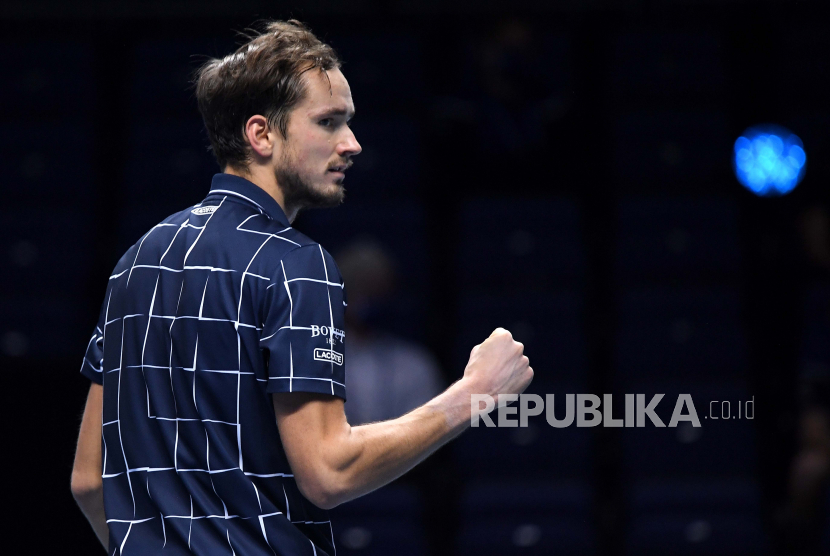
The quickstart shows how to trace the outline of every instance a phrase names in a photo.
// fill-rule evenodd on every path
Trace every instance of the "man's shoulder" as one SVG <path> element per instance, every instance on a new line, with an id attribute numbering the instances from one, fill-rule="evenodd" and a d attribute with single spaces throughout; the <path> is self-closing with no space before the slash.
<path id="1" fill-rule="evenodd" d="M 219 242 L 226 248 L 245 247 L 246 256 L 263 275 L 272 276 L 277 275 L 314 276 L 324 281 L 341 282 L 339 270 L 334 259 L 328 251 L 316 241 L 289 225 L 271 218 L 246 206 L 241 212 L 237 210 L 225 214 L 222 225 L 217 228 L 209 241 Z"/>
<path id="2" fill-rule="evenodd" d="M 130 248 L 126 250 L 117 263 L 113 271 L 113 276 L 117 276 L 130 268 L 135 262 L 139 253 L 149 251 L 153 249 L 154 244 L 158 243 L 160 246 L 164 241 L 168 234 L 163 233 L 166 231 L 172 231 L 181 227 L 188 219 L 188 215 L 195 206 L 191 206 L 168 216 L 145 232 Z"/>
<path id="3" fill-rule="evenodd" d="M 283 256 L 294 257 L 308 256 L 313 253 L 319 258 L 321 251 L 327 259 L 333 260 L 330 254 L 316 241 L 292 227 L 257 212 L 242 219 L 238 225 L 234 226 L 235 230 L 242 233 L 245 238 L 255 244 L 263 246 L 271 252 L 275 250 L 281 252 Z"/>
<path id="4" fill-rule="evenodd" d="M 191 253 L 187 264 L 214 264 L 221 259 L 234 268 L 256 261 L 256 267 L 264 274 L 282 274 L 283 261 L 298 273 L 318 268 L 321 276 L 329 275 L 339 281 L 339 274 L 334 259 L 320 244 L 294 228 L 270 217 L 255 208 L 243 203 L 213 203 L 206 201 L 172 214 L 148 230 L 120 259 L 112 274 L 116 276 L 134 267 L 139 258 L 157 260 L 169 251 L 164 260 L 165 266 L 174 266 L 185 253 L 176 253 L 181 250 L 190 251 L 190 247 L 198 241 L 199 246 Z M 218 259 L 209 263 L 201 259 Z"/>

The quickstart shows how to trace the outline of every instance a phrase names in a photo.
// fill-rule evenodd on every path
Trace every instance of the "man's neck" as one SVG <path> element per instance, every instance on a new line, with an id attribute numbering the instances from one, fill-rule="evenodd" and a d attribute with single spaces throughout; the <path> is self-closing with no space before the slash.
<path id="1" fill-rule="evenodd" d="M 253 183 L 262 189 L 272 197 L 279 205 L 288 219 L 289 223 L 293 223 L 298 213 L 296 209 L 289 212 L 286 207 L 283 192 L 277 183 L 276 178 L 271 168 L 259 165 L 253 164 L 245 169 L 238 169 L 228 165 L 224 168 L 224 173 L 237 176 L 245 179 Z"/>

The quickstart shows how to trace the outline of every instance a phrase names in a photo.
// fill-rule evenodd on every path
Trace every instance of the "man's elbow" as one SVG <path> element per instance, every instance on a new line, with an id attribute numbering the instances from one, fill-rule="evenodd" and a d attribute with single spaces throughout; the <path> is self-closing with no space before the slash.
<path id="1" fill-rule="evenodd" d="M 309 501 L 316 506 L 325 510 L 329 510 L 349 500 L 348 491 L 343 483 L 342 479 L 323 473 L 315 473 L 302 476 L 295 475 L 295 479 L 298 487 L 302 495 Z"/>
<path id="2" fill-rule="evenodd" d="M 319 508 L 326 510 L 330 510 L 341 504 L 343 502 L 336 494 L 322 491 L 310 491 L 307 493 L 303 493 L 307 500 Z"/>
<path id="3" fill-rule="evenodd" d="M 101 477 L 95 473 L 81 472 L 75 469 L 72 474 L 70 487 L 73 497 L 82 510 L 89 507 L 94 504 L 102 498 L 103 486 L 103 482 Z"/>

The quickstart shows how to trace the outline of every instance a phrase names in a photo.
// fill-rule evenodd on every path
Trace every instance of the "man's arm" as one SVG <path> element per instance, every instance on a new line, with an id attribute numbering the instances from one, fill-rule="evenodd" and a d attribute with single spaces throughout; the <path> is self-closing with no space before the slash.
<path id="1" fill-rule="evenodd" d="M 101 442 L 103 387 L 92 382 L 87 400 L 80 429 L 71 481 L 71 490 L 74 498 L 92 527 L 103 546 L 107 549 L 109 535 L 105 517 L 103 495 Z"/>
<path id="2" fill-rule="evenodd" d="M 424 405 L 397 419 L 353 427 L 346 420 L 343 400 L 329 396 L 307 393 L 281 393 L 273 395 L 276 418 L 282 442 L 298 486 L 304 496 L 317 506 L 328 509 L 377 489 L 405 473 L 469 426 L 471 415 L 471 394 L 487 394 L 496 398 L 501 393 L 522 393 L 533 378 L 533 373 L 523 352 L 522 344 L 515 342 L 507 330 L 497 329 L 485 342 L 474 348 L 462 379 L 452 385 L 444 392 Z"/>

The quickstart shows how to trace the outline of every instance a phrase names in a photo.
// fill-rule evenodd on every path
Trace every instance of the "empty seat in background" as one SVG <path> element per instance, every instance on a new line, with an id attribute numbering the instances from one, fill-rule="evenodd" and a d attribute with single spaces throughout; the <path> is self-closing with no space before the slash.
<path id="1" fill-rule="evenodd" d="M 336 37 L 321 37 L 333 46 L 343 62 L 342 70 L 348 81 L 357 110 L 360 114 L 385 113 L 391 110 L 408 113 L 421 104 L 424 98 L 424 83 L 422 46 L 418 38 L 403 34 L 368 35 L 362 34 Z"/>
<path id="2" fill-rule="evenodd" d="M 536 33 L 532 26 L 515 20 L 506 20 L 491 32 L 469 38 L 459 47 L 444 45 L 451 50 L 444 55 L 454 59 L 453 72 L 442 76 L 440 93 L 433 100 L 434 132 L 446 139 L 459 159 L 489 170 L 511 154 L 546 148 L 546 153 L 556 155 L 544 161 L 552 168 L 558 167 L 569 155 L 549 145 L 551 137 L 561 137 L 566 144 L 569 133 L 552 127 L 560 122 L 572 107 L 573 94 L 571 41 L 567 35 L 544 32 Z"/>
<path id="3" fill-rule="evenodd" d="M 0 124 L 0 163 L 6 172 L 0 183 L 0 192 L 6 202 L 15 202 L 45 206 L 59 206 L 70 213 L 77 207 L 89 208 L 94 201 L 95 187 L 92 159 L 92 129 L 88 122 L 75 124 L 58 121 L 49 124 L 49 132 L 55 141 L 46 141 L 39 127 L 21 123 Z"/>
<path id="4" fill-rule="evenodd" d="M 592 512 L 593 494 L 588 486 L 583 482 L 521 481 L 474 482 L 467 486 L 461 500 L 461 528 L 457 544 L 457 554 L 481 556 L 512 554 L 552 554 L 589 555 L 594 553 L 597 544 Z"/>
<path id="5" fill-rule="evenodd" d="M 0 255 L 3 259 L 3 271 L 0 275 L 0 288 L 7 292 L 13 291 L 19 293 L 58 292 L 70 297 L 82 295 L 92 272 L 96 246 L 95 232 L 96 228 L 95 213 L 91 210 L 83 210 L 70 207 L 38 207 L 32 208 L 0 209 Z"/>
<path id="6" fill-rule="evenodd" d="M 758 484 L 753 480 L 745 477 L 724 479 L 670 479 L 644 480 L 629 486 L 626 493 L 626 504 L 629 515 L 635 516 L 671 512 L 699 512 L 744 513 L 759 512 L 761 505 L 761 494 Z"/>
<path id="7" fill-rule="evenodd" d="M 663 556 L 667 554 L 686 556 L 760 556 L 768 553 L 767 540 L 761 519 L 754 514 L 699 512 L 678 513 L 668 512 L 636 518 L 630 525 L 626 540 L 626 554 L 630 556 Z"/>
<path id="8" fill-rule="evenodd" d="M 757 456 L 755 423 L 756 411 L 755 404 L 747 405 L 754 398 L 741 383 L 714 382 L 708 383 L 639 384 L 627 388 L 625 392 L 643 394 L 647 405 L 655 394 L 665 394 L 654 411 L 666 427 L 656 427 L 646 415 L 643 427 L 628 427 L 620 429 L 623 454 L 622 469 L 627 481 L 663 479 L 724 478 L 753 476 L 757 468 Z M 679 394 L 690 394 L 701 427 L 694 427 L 690 421 L 679 421 L 676 427 L 669 427 L 671 418 L 677 404 Z M 614 416 L 620 418 L 624 415 L 624 397 L 617 395 L 615 399 Z M 681 407 L 682 415 L 689 415 L 690 407 Z"/>
<path id="9" fill-rule="evenodd" d="M 698 190 L 711 182 L 717 183 L 718 178 L 730 178 L 728 157 L 732 147 L 725 115 L 717 112 L 699 111 L 645 111 L 624 114 L 616 122 L 613 133 L 613 167 L 618 180 L 625 186 L 664 186 L 667 182 L 679 186 L 692 186 Z"/>
<path id="10" fill-rule="evenodd" d="M 395 117 L 373 118 L 368 116 L 357 118 L 352 126 L 355 135 L 363 150 L 361 154 L 354 159 L 355 164 L 352 169 L 348 170 L 345 182 L 349 203 L 353 199 L 397 198 L 413 194 L 418 188 L 420 184 L 421 155 L 419 130 L 415 121 L 404 117 Z"/>
<path id="11" fill-rule="evenodd" d="M 219 172 L 218 165 L 208 149 L 209 144 L 201 122 L 197 120 L 166 121 L 149 120 L 132 125 L 128 142 L 124 198 L 127 209 L 139 208 L 143 205 L 160 206 L 164 205 L 176 211 L 198 203 L 208 194 L 213 175 Z"/>
<path id="12" fill-rule="evenodd" d="M 702 284 L 709 283 L 735 283 L 740 276 L 740 252 L 738 235 L 737 208 L 728 199 L 679 197 L 675 198 L 634 198 L 621 202 L 618 213 L 615 261 L 615 278 L 619 285 L 636 285 L 652 283 Z"/>
<path id="13" fill-rule="evenodd" d="M 830 376 L 830 333 L 830 286 L 816 286 L 805 292 L 803 302 L 803 326 L 801 352 L 801 372 L 805 379 L 821 379 Z"/>
<path id="14" fill-rule="evenodd" d="M 545 290 L 558 285 L 580 285 L 583 278 L 585 265 L 579 209 L 574 202 L 562 199 L 500 198 L 486 198 L 468 201 L 462 209 L 460 219 L 460 233 L 456 272 L 459 287 L 464 291 L 479 289 L 518 290 Z"/>
<path id="15" fill-rule="evenodd" d="M 774 64 L 786 64 L 788 68 L 788 77 L 780 82 L 778 86 L 782 98 L 786 98 L 789 106 L 796 107 L 806 113 L 818 107 L 822 110 L 826 110 L 826 99 L 830 91 L 826 77 L 829 68 L 826 53 L 830 43 L 826 34 L 822 29 L 804 25 L 799 25 L 793 27 L 779 37 L 776 43 Z M 810 145 L 802 135 L 806 145 Z M 818 156 L 811 160 L 819 161 Z M 814 113 L 809 116 L 814 117 Z"/>
<path id="16" fill-rule="evenodd" d="M 802 308 L 804 321 L 807 323 L 830 323 L 830 284 L 818 284 L 806 289 L 803 295 L 803 301 Z"/>
<path id="17" fill-rule="evenodd" d="M 78 326 L 83 318 L 94 316 L 95 311 L 89 311 L 74 293 L 51 290 L 45 290 L 23 294 L 5 294 L 0 296 L 0 314 L 4 316 L 0 328 L 0 355 L 11 358 L 26 358 L 30 360 L 41 360 L 67 357 L 78 358 L 78 369 L 81 363 L 79 354 L 83 353 L 89 337 L 89 328 Z"/>
<path id="18" fill-rule="evenodd" d="M 720 39 L 713 35 L 686 33 L 657 33 L 637 32 L 618 35 L 613 41 L 612 49 L 610 94 L 614 101 L 642 102 L 646 100 L 650 103 L 663 101 L 667 98 L 682 97 L 696 102 L 717 101 L 723 93 L 725 82 Z"/>
<path id="19" fill-rule="evenodd" d="M 544 293 L 529 292 L 515 293 L 462 293 L 458 303 L 458 314 L 456 322 L 455 361 L 457 368 L 463 369 L 469 357 L 470 349 L 488 336 L 497 326 L 509 329 L 516 340 L 525 344 L 524 352 L 529 358 L 536 374 L 531 387 L 543 385 L 584 385 L 586 381 L 586 347 L 583 299 L 581 295 L 569 290 L 554 291 Z"/>
<path id="20" fill-rule="evenodd" d="M 626 512 L 629 521 L 626 539 L 626 553 L 633 556 L 667 554 L 761 554 L 766 547 L 760 512 L 761 498 L 755 477 L 757 469 L 756 434 L 754 427 L 755 408 L 745 403 L 753 399 L 739 383 L 713 383 L 700 385 L 638 386 L 630 389 L 645 394 L 645 402 L 649 403 L 656 392 L 666 394 L 655 410 L 667 428 L 656 428 L 646 416 L 644 428 L 625 428 L 621 430 Z M 690 394 L 701 426 L 696 428 L 690 422 L 680 421 L 675 428 L 668 427 L 680 393 Z M 621 417 L 624 409 L 619 407 L 616 412 Z M 689 407 L 684 407 L 682 413 L 689 414 Z"/>
<path id="21" fill-rule="evenodd" d="M 129 85 L 129 95 L 130 111 L 133 121 L 141 122 L 145 118 L 178 119 L 199 118 L 194 91 L 193 80 L 196 70 L 210 57 L 222 57 L 233 52 L 236 47 L 232 41 L 201 39 L 195 40 L 151 40 L 142 42 L 137 45 L 133 56 L 133 69 Z"/>
<path id="22" fill-rule="evenodd" d="M 338 553 L 342 555 L 367 556 L 380 556 L 390 554 L 400 554 L 406 556 L 423 556 L 427 553 L 425 535 L 422 523 L 423 501 L 416 488 L 400 484 L 392 484 L 352 501 L 339 506 L 331 511 L 332 529 Z"/>
<path id="23" fill-rule="evenodd" d="M 740 310 L 740 300 L 737 290 L 730 288 L 680 288 L 665 287 L 633 289 L 623 292 L 618 302 L 618 321 L 615 354 L 615 378 L 618 385 L 655 380 L 690 379 L 725 379 L 744 376 L 747 364 L 746 341 Z"/>
<path id="24" fill-rule="evenodd" d="M 3 76 L 3 86 L 0 90 L 0 103 L 8 109 L 3 111 L 2 120 L 42 120 L 51 123 L 68 120 L 81 122 L 89 119 L 96 99 L 93 71 L 93 50 L 90 44 L 68 41 L 13 41 L 5 40 L 0 43 L 0 49 L 7 54 L 0 61 L 0 72 Z M 71 146 L 71 142 L 52 131 L 49 135 L 63 147 Z"/>
<path id="25" fill-rule="evenodd" d="M 587 428 L 579 428 L 574 424 L 564 428 L 554 428 L 547 423 L 543 414 L 528 418 L 528 427 L 488 427 L 480 420 L 478 427 L 471 428 L 452 444 L 453 455 L 466 477 L 489 479 L 535 479 L 558 480 L 577 477 L 588 477 L 593 464 L 591 453 L 591 431 Z M 564 418 L 565 396 L 563 391 L 559 390 L 555 392 L 556 417 Z M 489 414 L 494 424 L 498 424 L 498 409 Z M 519 417 L 515 414 L 507 418 L 514 421 Z"/>
<path id="26" fill-rule="evenodd" d="M 456 90 L 458 96 L 468 99 L 478 99 L 503 91 L 493 91 L 493 73 L 503 80 L 508 80 L 531 105 L 541 99 L 559 98 L 572 88 L 572 43 L 567 35 L 547 32 L 534 35 L 533 30 L 523 24 L 512 21 L 505 24 L 508 32 L 498 37 L 483 40 L 479 37 L 468 41 L 458 54 L 459 61 Z M 519 45 L 503 37 L 511 31 L 526 33 Z M 542 65 L 549 71 L 539 72 Z M 550 105 L 553 110 L 557 107 Z"/>

